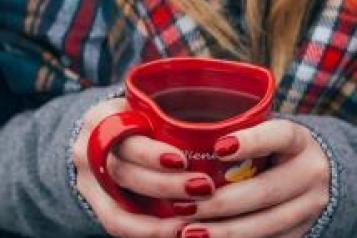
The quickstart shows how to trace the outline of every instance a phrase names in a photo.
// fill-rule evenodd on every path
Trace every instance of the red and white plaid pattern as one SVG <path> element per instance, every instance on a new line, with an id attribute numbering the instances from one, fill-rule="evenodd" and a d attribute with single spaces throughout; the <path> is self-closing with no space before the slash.
<path id="1" fill-rule="evenodd" d="M 311 113 L 335 115 L 356 122 L 357 120 L 357 95 L 356 91 L 357 83 L 356 73 L 357 35 L 356 31 L 357 11 L 350 3 L 351 0 L 327 0 L 320 15 L 303 37 L 298 47 L 296 56 L 280 84 L 275 103 L 277 111 L 291 113 Z M 156 0 L 128 1 L 122 0 L 123 3 L 130 4 L 133 9 L 130 19 L 135 19 L 134 23 L 139 31 L 144 35 L 146 40 L 141 54 L 143 62 L 164 57 L 187 56 L 209 56 L 210 52 L 203 31 L 193 19 L 178 10 L 167 0 Z"/>
<path id="2" fill-rule="evenodd" d="M 200 29 L 193 20 L 193 19 L 179 12 L 169 1 L 161 0 L 145 0 L 143 1 L 138 1 L 137 6 L 139 17 L 146 27 L 147 39 L 142 54 L 143 61 L 148 61 L 164 57 L 185 56 L 209 56 L 209 52 L 204 38 L 200 31 Z"/>
<path id="3" fill-rule="evenodd" d="M 357 16 L 352 9 L 346 7 L 348 1 L 338 0 L 328 0 L 320 16 L 305 37 L 300 47 L 299 53 L 288 72 L 282 84 L 284 90 L 280 92 L 280 104 L 279 110 L 285 112 L 312 113 L 320 113 L 337 114 L 352 113 L 356 121 L 356 109 L 351 108 L 347 108 L 345 112 L 339 112 L 344 106 L 349 107 L 351 102 L 356 108 L 357 104 L 356 86 L 357 86 L 356 70 L 357 36 L 356 30 Z M 349 115 L 339 115 L 342 116 L 351 116 Z M 338 96 L 339 100 L 335 100 Z"/>

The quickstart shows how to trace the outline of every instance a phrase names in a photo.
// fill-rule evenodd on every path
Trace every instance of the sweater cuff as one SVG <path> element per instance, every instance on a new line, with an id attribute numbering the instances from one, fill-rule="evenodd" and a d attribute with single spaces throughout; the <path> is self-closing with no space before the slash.
<path id="1" fill-rule="evenodd" d="M 72 130 L 71 138 L 70 139 L 66 157 L 67 159 L 67 171 L 68 183 L 71 189 L 73 195 L 74 195 L 78 202 L 79 207 L 88 215 L 90 219 L 100 225 L 95 214 L 92 209 L 90 205 L 86 200 L 81 194 L 77 187 L 77 171 L 73 161 L 73 146 L 77 139 L 82 127 L 83 118 L 81 118 L 74 122 Z M 94 103 L 88 106 L 88 111 L 92 107 L 96 106 L 100 102 L 117 98 L 124 96 L 124 87 L 115 87 L 115 91 L 111 92 L 95 101 Z"/>
<path id="2" fill-rule="evenodd" d="M 340 195 L 339 166 L 332 151 L 331 147 L 321 134 L 311 128 L 309 128 L 311 132 L 312 136 L 318 143 L 325 154 L 329 160 L 330 170 L 329 198 L 329 201 L 327 206 L 322 213 L 319 218 L 315 223 L 310 230 L 303 238 L 317 238 L 321 237 L 324 232 L 332 221 L 339 203 L 340 199 Z"/>
<path id="3" fill-rule="evenodd" d="M 356 215 L 353 215 L 356 208 L 354 205 L 357 195 L 353 179 L 357 176 L 354 171 L 357 164 L 354 160 L 356 155 L 355 149 L 350 143 L 351 139 L 356 131 L 356 127 L 336 118 L 319 116 L 301 116 L 285 115 L 278 114 L 277 117 L 295 122 L 309 129 L 313 138 L 317 141 L 329 161 L 330 170 L 329 201 L 327 206 L 323 211 L 318 219 L 311 228 L 304 236 L 304 238 L 317 238 L 322 237 L 327 238 L 338 237 L 345 238 L 350 237 Z"/>

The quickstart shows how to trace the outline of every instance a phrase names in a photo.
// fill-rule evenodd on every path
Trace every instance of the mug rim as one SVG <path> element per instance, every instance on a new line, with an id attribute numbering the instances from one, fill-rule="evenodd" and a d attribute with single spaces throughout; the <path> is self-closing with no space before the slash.
<path id="1" fill-rule="evenodd" d="M 128 91 L 138 99 L 144 102 L 161 118 L 167 123 L 180 128 L 191 130 L 203 131 L 220 130 L 225 128 L 234 126 L 238 124 L 242 124 L 258 114 L 265 112 L 271 104 L 275 91 L 275 79 L 271 71 L 264 67 L 247 63 L 237 62 L 212 58 L 198 57 L 175 57 L 173 58 L 167 58 L 155 60 L 133 67 L 128 73 L 125 82 L 127 91 Z M 190 122 L 177 119 L 168 115 L 148 96 L 133 83 L 134 76 L 137 72 L 149 67 L 155 67 L 156 65 L 165 64 L 179 61 L 191 61 L 214 63 L 243 67 L 247 69 L 251 69 L 258 70 L 265 74 L 268 81 L 266 92 L 259 102 L 251 108 L 243 113 L 237 115 L 220 121 L 210 122 Z"/>

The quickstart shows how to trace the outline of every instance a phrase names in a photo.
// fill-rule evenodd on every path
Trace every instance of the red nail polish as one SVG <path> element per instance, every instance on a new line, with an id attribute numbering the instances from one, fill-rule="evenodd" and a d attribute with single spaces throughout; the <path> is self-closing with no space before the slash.
<path id="1" fill-rule="evenodd" d="M 212 194 L 213 192 L 212 186 L 208 180 L 209 179 L 203 178 L 194 178 L 189 180 L 188 180 L 185 185 L 185 188 L 186 192 L 192 196 L 207 196 Z"/>
<path id="2" fill-rule="evenodd" d="M 221 157 L 231 155 L 238 151 L 239 147 L 239 142 L 237 138 L 233 136 L 227 136 L 229 137 L 225 137 L 218 139 L 218 140 L 214 146 L 214 150 L 215 154 Z"/>
<path id="3" fill-rule="evenodd" d="M 197 211 L 197 205 L 194 203 L 186 202 L 188 203 L 174 203 L 173 205 L 173 209 L 176 214 L 176 215 L 181 216 L 190 216 L 196 213 Z"/>
<path id="4" fill-rule="evenodd" d="M 209 234 L 207 230 L 205 229 L 198 228 L 194 229 L 190 229 L 185 232 L 184 238 L 209 238 Z"/>
<path id="5" fill-rule="evenodd" d="M 178 154 L 172 153 L 165 153 L 161 155 L 159 159 L 160 160 L 160 164 L 164 167 L 171 169 L 184 169 L 185 165 L 183 159 Z"/>

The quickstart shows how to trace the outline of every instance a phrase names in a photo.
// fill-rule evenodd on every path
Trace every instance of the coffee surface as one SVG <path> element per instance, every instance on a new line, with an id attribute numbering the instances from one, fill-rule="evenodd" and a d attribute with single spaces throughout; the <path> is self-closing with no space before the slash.
<path id="1" fill-rule="evenodd" d="M 259 97 L 242 92 L 226 89 L 199 87 L 183 87 L 181 88 L 168 89 L 152 95 L 152 99 L 157 103 L 163 112 L 176 119 L 189 122 L 218 122 L 236 116 L 245 112 L 254 106 L 259 102 Z"/>

